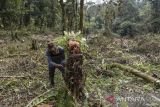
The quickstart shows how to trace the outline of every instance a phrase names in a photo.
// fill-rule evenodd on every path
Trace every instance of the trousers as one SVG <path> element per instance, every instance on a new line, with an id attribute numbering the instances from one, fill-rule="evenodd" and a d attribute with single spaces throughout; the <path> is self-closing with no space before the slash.
<path id="1" fill-rule="evenodd" d="M 53 84 L 54 86 L 54 81 L 55 71 L 56 67 L 54 66 L 50 67 L 49 68 L 49 80 L 52 86 Z M 61 71 L 62 75 L 63 77 L 65 72 L 64 65 L 65 65 L 63 60 L 60 64 L 64 67 L 62 68 L 57 68 Z"/>

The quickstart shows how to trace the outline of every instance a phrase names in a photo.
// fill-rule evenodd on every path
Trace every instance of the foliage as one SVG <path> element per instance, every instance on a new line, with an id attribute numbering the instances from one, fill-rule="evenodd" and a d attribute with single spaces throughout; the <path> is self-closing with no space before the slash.
<path id="1" fill-rule="evenodd" d="M 160 31 L 159 27 L 160 28 L 159 22 L 160 24 L 160 19 L 159 21 L 160 15 L 160 1 L 158 0 L 153 0 L 155 1 L 149 0 L 151 2 L 152 10 L 152 14 L 151 12 L 152 15 L 150 20 L 152 20 L 150 21 L 154 23 L 151 23 L 152 29 L 151 31 L 155 33 L 159 33 Z M 154 21 L 153 22 L 153 20 L 154 20 Z"/>
<path id="2" fill-rule="evenodd" d="M 151 75 L 153 71 L 159 72 L 160 66 L 158 62 L 156 66 L 155 64 L 149 61 L 150 57 L 144 57 L 147 55 L 144 53 L 140 53 L 140 50 L 135 51 L 130 51 L 138 44 L 143 41 L 147 43 L 152 40 L 152 41 L 159 40 L 159 35 L 151 37 L 153 38 L 144 36 L 133 39 L 127 39 L 123 38 L 124 45 L 123 43 L 121 47 L 121 40 L 118 38 L 105 37 L 101 36 L 91 39 L 92 43 L 89 42 L 89 50 L 87 47 L 87 53 L 92 57 L 84 61 L 83 69 L 86 74 L 85 93 L 87 97 L 85 100 L 85 107 L 92 106 L 100 105 L 104 106 L 109 106 L 112 104 L 106 100 L 106 97 L 112 95 L 117 96 L 121 96 L 122 94 L 131 93 L 130 90 L 134 91 L 138 91 L 138 94 L 147 92 L 153 93 L 158 91 L 153 84 L 149 84 L 142 80 L 128 73 L 123 73 L 123 71 L 117 68 L 109 68 L 107 71 L 105 68 L 106 64 L 110 64 L 115 62 L 127 65 Z M 40 47 L 40 49 L 36 51 L 30 50 L 28 46 L 30 46 L 28 39 L 22 43 L 18 42 L 11 42 L 1 45 L 2 49 L 1 48 L 0 53 L 3 53 L 0 60 L 0 72 L 2 77 L 0 82 L 1 88 L 1 93 L 4 97 L 2 98 L 1 103 L 5 106 L 25 106 L 29 103 L 34 105 L 38 104 L 42 102 L 47 104 L 51 101 L 53 101 L 59 106 L 74 105 L 74 107 L 78 107 L 77 104 L 69 93 L 66 93 L 67 89 L 66 88 L 60 72 L 56 72 L 55 79 L 56 84 L 54 90 L 50 89 L 50 88 L 47 76 L 47 64 L 45 56 L 44 58 L 45 51 L 45 47 Z M 121 105 L 128 105 L 131 103 L 127 103 L 122 102 L 116 102 Z M 150 52 L 151 56 L 155 55 L 154 53 Z M 100 74 L 97 75 L 98 70 L 100 70 Z M 113 75 L 108 75 L 111 71 Z M 10 77 L 5 78 L 7 74 Z M 24 54 L 27 56 L 20 56 Z M 58 40 L 59 37 L 54 39 Z M 69 36 L 69 33 L 65 34 Z M 17 77 L 21 75 L 23 77 Z M 137 105 L 133 105 L 134 107 Z M 40 35 L 37 36 L 40 37 Z"/>
<path id="3" fill-rule="evenodd" d="M 149 2 L 145 2 L 147 3 L 143 4 L 141 8 L 139 8 L 139 16 L 144 19 L 144 18 L 149 17 L 150 17 L 151 13 L 150 15 L 151 11 L 151 4 Z"/>
<path id="4" fill-rule="evenodd" d="M 117 63 L 131 67 L 152 77 L 159 79 L 160 67 L 160 35 L 155 33 L 160 33 L 160 0 L 102 0 L 107 1 L 100 4 L 90 2 L 85 4 L 83 9 L 83 4 L 84 0 L 81 0 L 81 7 L 79 0 L 0 0 L 0 35 L 3 35 L 0 38 L 0 86 L 1 94 L 0 99 L 2 106 L 10 107 L 29 106 L 35 106 L 41 103 L 49 103 L 50 101 L 54 101 L 58 107 L 78 107 L 79 105 L 70 94 L 65 85 L 60 72 L 56 72 L 55 80 L 56 82 L 55 87 L 53 91 L 49 85 L 48 76 L 47 61 L 45 55 L 47 39 L 51 37 L 57 45 L 64 47 L 67 53 L 67 43 L 68 39 L 74 39 L 80 42 L 82 52 L 87 56 L 82 67 L 86 75 L 85 92 L 86 98 L 84 102 L 84 107 L 92 107 L 103 106 L 105 107 L 114 106 L 106 100 L 106 97 L 110 95 L 115 95 L 113 97 L 126 95 L 126 93 L 132 94 L 135 90 L 138 94 L 138 95 L 146 93 L 152 93 L 150 94 L 160 93 L 156 86 L 128 73 L 124 73 L 124 69 L 115 68 L 109 67 L 110 64 Z M 42 33 L 41 35 L 37 35 L 37 38 L 39 49 L 35 51 L 30 49 L 32 34 Z M 137 35 L 137 37 L 131 38 L 123 38 L 107 37 L 101 36 L 103 30 L 108 35 L 112 36 L 116 33 L 123 36 L 128 35 L 132 36 Z M 84 28 L 91 30 L 90 35 L 87 34 L 87 41 L 81 32 L 76 32 L 80 29 L 82 30 L 83 20 L 84 22 Z M 130 106 L 131 103 L 124 101 L 119 102 L 115 102 L 116 106 Z M 153 97 L 153 101 L 147 101 L 151 104 L 143 104 L 143 106 L 158 106 L 155 102 Z M 12 36 L 11 40 L 16 39 L 19 41 L 10 41 L 10 37 L 8 35 Z M 137 102 L 134 102 L 133 107 L 137 107 Z M 63 31 L 65 31 L 64 36 L 60 36 Z M 148 96 L 144 98 L 149 98 L 152 96 Z M 39 42 L 40 38 L 44 39 Z M 82 18 L 83 14 L 84 10 L 84 18 Z M 143 36 L 139 35 L 143 32 Z M 106 69 L 106 64 L 109 66 Z M 98 31 L 100 35 L 95 32 Z M 80 23 L 81 21 L 81 29 L 80 27 Z M 57 38 L 56 35 L 60 35 Z"/>
<path id="5" fill-rule="evenodd" d="M 133 23 L 129 21 L 124 21 L 124 22 L 120 24 L 120 32 L 121 36 L 126 36 L 127 35 L 131 36 L 136 35 L 136 31 L 137 33 L 136 28 L 136 24 Z"/>
<path id="6" fill-rule="evenodd" d="M 31 27 L 30 31 L 33 31 L 35 28 L 36 27 L 40 29 L 41 30 L 46 30 L 43 28 L 54 28 L 55 24 L 56 15 L 59 14 L 59 11 L 56 11 L 56 8 L 58 8 L 57 2 L 52 3 L 52 0 L 32 0 L 34 1 L 28 0 L 2 0 L 1 2 L 0 0 L 0 4 L 2 4 L 2 6 L 0 6 L 0 19 L 1 28 L 7 29 L 10 30 L 14 29 L 15 30 L 19 30 L 19 28 L 26 27 L 24 28 L 29 28 Z M 58 24 L 57 22 L 56 24 Z"/>
<path id="7" fill-rule="evenodd" d="M 68 48 L 67 44 L 69 39 L 73 39 L 79 41 L 80 43 L 81 48 L 82 52 L 86 52 L 88 48 L 87 42 L 85 38 L 82 36 L 81 32 L 74 33 L 73 31 L 71 32 L 66 32 L 65 30 L 64 35 L 63 37 L 59 37 L 54 40 L 55 43 L 65 48 L 66 52 Z"/>

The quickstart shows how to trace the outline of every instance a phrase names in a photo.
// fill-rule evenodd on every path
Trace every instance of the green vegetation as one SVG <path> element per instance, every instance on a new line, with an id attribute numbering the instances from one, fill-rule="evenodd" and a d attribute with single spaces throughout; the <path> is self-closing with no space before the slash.
<path id="1" fill-rule="evenodd" d="M 87 2 L 84 0 L 0 0 L 0 106 L 5 107 L 39 107 L 43 106 L 64 107 L 133 107 L 158 107 L 160 104 L 160 97 L 159 99 L 160 89 L 159 83 L 160 77 L 160 0 L 109 0 L 99 4 L 92 2 Z M 58 45 L 64 47 L 66 55 L 68 50 L 67 43 L 68 39 L 74 39 L 80 42 L 81 47 L 84 57 L 82 69 L 85 74 L 84 80 L 85 82 L 84 92 L 86 97 L 83 102 L 77 101 L 68 89 L 63 79 L 60 71 L 56 69 L 55 80 L 55 86 L 54 88 L 50 86 L 48 78 L 48 67 L 45 53 L 48 41 L 51 40 Z M 137 97 L 142 99 L 134 101 Z M 128 101 L 128 97 L 133 98 Z M 141 74 L 137 76 L 137 72 Z"/>

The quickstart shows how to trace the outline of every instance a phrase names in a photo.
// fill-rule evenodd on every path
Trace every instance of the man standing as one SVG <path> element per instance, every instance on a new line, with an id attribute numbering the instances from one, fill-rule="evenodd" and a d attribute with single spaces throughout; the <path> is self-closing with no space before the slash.
<path id="1" fill-rule="evenodd" d="M 62 72 L 62 76 L 64 76 L 64 70 L 65 72 L 64 66 L 64 62 L 65 58 L 64 49 L 62 47 L 58 46 L 57 47 L 54 43 L 50 42 L 49 41 L 48 46 L 46 53 L 47 58 L 48 62 L 49 74 L 49 79 L 52 86 L 54 86 L 54 77 L 55 69 L 57 68 Z"/>

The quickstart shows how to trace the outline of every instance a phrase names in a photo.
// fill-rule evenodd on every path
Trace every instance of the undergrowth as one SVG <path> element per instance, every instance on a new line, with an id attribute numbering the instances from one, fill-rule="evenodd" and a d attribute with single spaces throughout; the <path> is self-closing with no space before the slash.
<path id="1" fill-rule="evenodd" d="M 86 98 L 83 105 L 85 107 L 101 107 L 99 106 L 107 107 L 111 107 L 116 104 L 119 107 L 125 107 L 129 106 L 140 107 L 143 105 L 152 105 L 152 103 L 157 104 L 154 100 L 145 102 L 134 103 L 129 103 L 123 99 L 124 100 L 119 101 L 115 100 L 114 104 L 107 100 L 109 96 L 114 96 L 115 98 L 130 95 L 138 95 L 136 94 L 142 95 L 150 93 L 152 94 L 159 93 L 160 90 L 155 87 L 154 84 L 148 83 L 144 80 L 133 75 L 120 70 L 117 68 L 106 70 L 106 65 L 116 62 L 127 66 L 131 66 L 136 69 L 143 72 L 153 76 L 153 73 L 159 77 L 160 69 L 160 57 L 158 53 L 154 52 L 155 49 L 149 49 L 154 47 L 146 48 L 147 41 L 146 39 L 146 43 L 141 43 L 140 47 L 138 46 L 143 38 L 139 38 L 131 39 L 123 38 L 123 42 L 120 38 L 99 37 L 93 38 L 87 42 L 89 49 L 86 51 L 88 55 L 84 61 L 83 69 L 86 74 L 85 91 Z M 66 88 L 60 72 L 57 69 L 55 77 L 56 87 L 53 89 L 50 87 L 48 79 L 48 71 L 46 59 L 45 54 L 45 47 L 40 47 L 40 49 L 36 51 L 30 50 L 30 42 L 26 41 L 22 43 L 20 42 L 13 42 L 7 43 L 1 48 L 0 53 L 0 90 L 0 104 L 6 107 L 20 107 L 25 106 L 28 104 L 38 105 L 41 104 L 50 104 L 50 102 L 57 107 L 76 107 L 80 106 L 70 94 Z M 156 41 L 156 46 L 160 46 L 157 40 L 158 37 L 147 38 L 152 40 L 152 42 Z M 146 50 L 143 53 L 142 50 Z M 149 97 L 148 95 L 144 97 Z"/>

